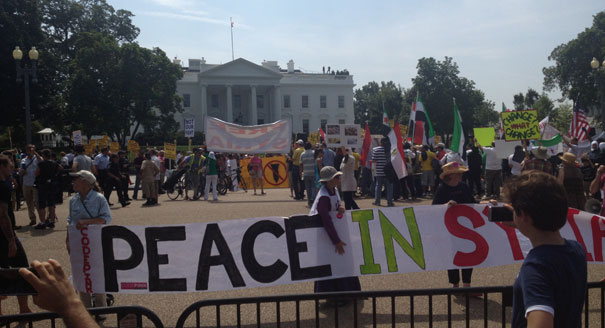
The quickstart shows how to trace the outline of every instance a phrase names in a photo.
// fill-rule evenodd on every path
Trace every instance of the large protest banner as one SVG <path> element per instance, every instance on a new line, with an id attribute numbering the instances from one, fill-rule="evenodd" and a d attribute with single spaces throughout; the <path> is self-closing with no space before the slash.
<path id="1" fill-rule="evenodd" d="M 501 117 L 506 141 L 528 140 L 533 139 L 541 139 L 541 133 L 537 116 L 537 110 L 520 110 L 518 111 L 501 112 Z"/>
<path id="2" fill-rule="evenodd" d="M 262 163 L 264 183 L 264 189 L 283 188 L 288 188 L 289 184 L 287 167 L 286 156 L 272 156 L 268 157 L 262 158 Z M 240 160 L 241 174 L 242 178 L 245 180 L 246 184 L 249 189 L 253 187 L 248 169 L 248 165 L 250 161 L 250 158 L 245 158 Z M 260 186 L 256 187 L 260 189 Z"/>
<path id="3" fill-rule="evenodd" d="M 288 218 L 274 217 L 223 221 L 216 223 L 200 223 L 154 226 L 129 226 L 91 225 L 81 230 L 69 227 L 72 272 L 76 289 L 89 292 L 131 293 L 212 291 L 277 285 L 342 277 L 402 273 L 472 267 L 485 267 L 510 264 L 523 260 L 531 248 L 530 241 L 513 228 L 487 221 L 487 205 L 461 205 L 449 207 L 445 205 L 371 209 L 350 211 L 340 220 L 332 213 L 335 227 L 340 237 L 347 244 L 344 255 L 337 255 L 319 217 L 297 216 Z M 560 230 L 564 238 L 576 240 L 585 248 L 588 262 L 603 262 L 603 239 L 605 235 L 605 218 L 569 208 L 567 224 Z"/>
<path id="4" fill-rule="evenodd" d="M 342 146 L 348 147 L 355 148 L 360 146 L 361 137 L 360 126 L 356 124 L 326 124 L 326 143 L 328 147 L 332 147 L 339 148 Z"/>
<path id="5" fill-rule="evenodd" d="M 220 120 L 215 118 L 209 117 L 206 121 L 205 129 L 207 146 L 208 150 L 221 152 L 236 153 L 246 153 L 250 154 L 259 153 L 264 153 L 285 154 L 289 152 L 292 138 L 292 128 L 289 120 L 282 120 L 269 124 L 250 126 L 244 126 L 226 122 Z"/>

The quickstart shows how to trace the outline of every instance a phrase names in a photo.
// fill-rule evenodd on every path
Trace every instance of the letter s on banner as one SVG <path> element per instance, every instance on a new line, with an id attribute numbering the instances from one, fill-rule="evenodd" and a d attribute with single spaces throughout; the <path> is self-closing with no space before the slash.
<path id="1" fill-rule="evenodd" d="M 474 251 L 469 253 L 458 251 L 455 255 L 453 261 L 453 265 L 465 267 L 480 265 L 487 257 L 489 253 L 489 246 L 487 242 L 479 233 L 464 226 L 457 221 L 460 216 L 468 218 L 471 222 L 474 229 L 483 226 L 485 222 L 479 213 L 471 207 L 463 205 L 457 205 L 449 208 L 445 213 L 444 218 L 446 227 L 449 232 L 456 237 L 472 241 L 476 247 Z"/>

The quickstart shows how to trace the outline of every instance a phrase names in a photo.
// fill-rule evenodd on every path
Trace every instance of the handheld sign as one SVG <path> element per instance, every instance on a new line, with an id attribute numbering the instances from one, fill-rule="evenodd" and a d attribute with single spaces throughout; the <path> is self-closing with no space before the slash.
<path id="1" fill-rule="evenodd" d="M 536 110 L 522 110 L 520 111 L 501 112 L 501 117 L 506 141 L 511 141 L 535 139 L 541 139 L 540 129 Z"/>

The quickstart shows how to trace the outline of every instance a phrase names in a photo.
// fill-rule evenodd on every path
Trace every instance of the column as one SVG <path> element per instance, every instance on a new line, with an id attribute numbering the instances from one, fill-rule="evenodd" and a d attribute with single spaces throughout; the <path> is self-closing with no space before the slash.
<path id="1" fill-rule="evenodd" d="M 204 131 L 205 129 L 205 121 L 207 117 L 207 85 L 202 84 L 201 87 L 201 120 L 198 124 L 196 121 L 196 125 L 197 129 L 195 130 Z"/>
<path id="2" fill-rule="evenodd" d="M 282 103 L 280 86 L 275 86 L 274 89 L 274 107 L 272 112 L 273 116 L 273 121 L 276 121 L 281 120 L 282 116 L 281 110 L 282 108 Z"/>
<path id="3" fill-rule="evenodd" d="M 226 121 L 231 123 L 232 121 L 233 123 L 233 113 L 232 94 L 232 87 L 231 85 L 227 85 L 227 110 Z"/>
<path id="4" fill-rule="evenodd" d="M 257 113 L 258 115 L 257 106 L 257 100 L 256 85 L 251 85 L 251 107 L 250 105 L 251 110 L 250 121 L 250 125 L 256 125 L 258 124 L 258 120 Z"/>

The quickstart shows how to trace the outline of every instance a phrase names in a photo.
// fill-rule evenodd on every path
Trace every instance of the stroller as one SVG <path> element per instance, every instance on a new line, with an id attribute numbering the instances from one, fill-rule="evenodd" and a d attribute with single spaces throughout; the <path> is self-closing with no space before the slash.
<path id="1" fill-rule="evenodd" d="M 181 178 L 189 169 L 187 166 L 180 169 L 174 171 L 174 173 L 166 180 L 162 186 L 163 189 L 168 191 L 172 191 L 175 185 Z"/>

